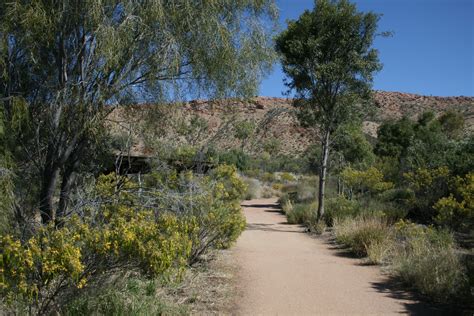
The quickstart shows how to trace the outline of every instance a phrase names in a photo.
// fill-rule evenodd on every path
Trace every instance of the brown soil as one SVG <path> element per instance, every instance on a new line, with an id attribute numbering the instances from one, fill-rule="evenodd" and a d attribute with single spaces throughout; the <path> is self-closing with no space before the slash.
<path id="1" fill-rule="evenodd" d="M 247 222 L 247 228 L 231 251 L 237 267 L 237 293 L 235 314 L 244 315 L 341 315 L 348 314 L 352 315 L 411 314 L 437 314 L 441 312 L 419 302 L 408 293 L 402 290 L 394 288 L 394 284 L 381 274 L 378 267 L 364 265 L 363 260 L 352 258 L 348 253 L 331 243 L 328 237 L 314 238 L 304 232 L 304 227 L 287 224 L 285 216 L 281 214 L 275 199 L 259 199 L 244 202 L 243 206 Z"/>

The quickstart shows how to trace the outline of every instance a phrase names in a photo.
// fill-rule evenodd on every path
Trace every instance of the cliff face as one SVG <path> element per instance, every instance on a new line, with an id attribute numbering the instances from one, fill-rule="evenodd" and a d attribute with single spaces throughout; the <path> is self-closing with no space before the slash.
<path id="1" fill-rule="evenodd" d="M 472 126 L 474 122 L 474 97 L 458 96 L 460 97 L 448 97 L 426 96 L 407 93 L 395 92 L 375 91 L 374 96 L 375 104 L 379 110 L 378 113 L 378 119 L 382 121 L 389 119 L 397 119 L 403 116 L 415 117 L 420 114 L 429 110 L 437 113 L 441 113 L 450 110 L 454 110 L 463 114 L 467 121 L 467 125 Z"/>
<path id="2" fill-rule="evenodd" d="M 261 152 L 266 143 L 277 140 L 280 151 L 287 154 L 297 154 L 302 152 L 313 142 L 317 139 L 317 133 L 311 130 L 300 127 L 292 112 L 291 99 L 270 97 L 256 97 L 250 100 L 216 100 L 212 101 L 196 100 L 188 102 L 181 106 L 175 106 L 167 113 L 173 117 L 178 117 L 187 121 L 195 115 L 201 118 L 206 122 L 207 130 L 196 132 L 195 137 L 191 140 L 170 129 L 161 138 L 174 144 L 182 144 L 191 142 L 196 145 L 210 143 L 221 149 L 226 149 L 243 146 L 249 152 Z M 448 110 L 454 110 L 460 112 L 466 119 L 466 130 L 470 132 L 474 131 L 474 97 L 447 97 L 425 96 L 413 94 L 396 92 L 374 91 L 374 100 L 376 109 L 375 114 L 364 122 L 364 131 L 374 137 L 381 122 L 392 119 L 398 119 L 404 116 L 415 118 L 420 114 L 429 110 L 434 112 L 438 115 Z M 111 115 L 113 121 L 111 129 L 117 134 L 127 129 L 123 126 L 135 127 L 141 124 L 146 120 L 153 116 L 154 105 L 142 105 L 133 107 L 132 111 L 126 111 L 120 108 L 116 109 Z M 235 124 L 242 121 L 251 121 L 256 127 L 254 136 L 243 143 L 235 137 Z M 140 132 L 135 133 L 133 151 L 137 154 L 149 152 L 145 135 L 148 131 L 142 128 Z M 152 123 L 145 128 L 154 129 Z"/>

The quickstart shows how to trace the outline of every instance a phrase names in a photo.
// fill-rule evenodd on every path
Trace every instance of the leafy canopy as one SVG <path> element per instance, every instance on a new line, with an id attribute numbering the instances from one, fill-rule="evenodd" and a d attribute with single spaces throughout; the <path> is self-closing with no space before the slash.
<path id="1" fill-rule="evenodd" d="M 288 22 L 288 29 L 282 32 L 276 39 L 276 49 L 282 56 L 283 71 L 289 76 L 287 86 L 296 91 L 297 105 L 301 106 L 302 122 L 308 125 L 319 123 L 324 130 L 334 131 L 339 124 L 349 119 L 356 111 L 355 102 L 369 96 L 373 73 L 381 68 L 376 50 L 370 47 L 376 34 L 376 29 L 379 16 L 371 12 L 367 13 L 357 12 L 355 5 L 345 0 L 338 1 L 316 0 L 314 11 L 305 11 L 298 20 Z"/>

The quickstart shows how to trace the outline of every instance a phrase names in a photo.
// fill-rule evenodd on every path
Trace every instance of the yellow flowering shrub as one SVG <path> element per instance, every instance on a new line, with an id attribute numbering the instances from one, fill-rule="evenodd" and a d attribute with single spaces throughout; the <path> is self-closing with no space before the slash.
<path id="1" fill-rule="evenodd" d="M 474 218 L 474 173 L 471 172 L 463 177 L 457 177 L 452 181 L 454 194 L 451 194 L 438 200 L 433 207 L 438 213 L 435 218 L 436 222 L 441 225 L 448 226 L 457 229 L 468 229 L 473 226 Z"/>
<path id="2" fill-rule="evenodd" d="M 36 235 L 23 243 L 9 234 L 0 238 L 0 293 L 10 302 L 14 300 L 23 300 L 34 306 L 40 311 L 48 307 L 49 297 L 54 288 L 63 287 L 67 285 L 81 287 L 84 282 L 84 264 L 82 260 L 82 243 L 81 236 L 69 228 L 57 229 L 50 225 L 39 229 Z"/>
<path id="3" fill-rule="evenodd" d="M 433 169 L 420 168 L 412 172 L 405 173 L 404 176 L 407 181 L 412 189 L 416 191 L 422 191 L 429 190 L 435 185 L 438 180 L 445 180 L 449 175 L 449 167 L 444 166 Z"/>
<path id="4" fill-rule="evenodd" d="M 152 174 L 147 180 L 152 187 L 140 187 L 132 178 L 111 174 L 99 176 L 96 182 L 94 202 L 86 207 L 81 212 L 61 221 L 60 226 L 49 225 L 40 228 L 28 240 L 21 240 L 9 235 L 0 236 L 0 294 L 11 302 L 23 302 L 39 314 L 47 313 L 54 300 L 66 289 L 71 293 L 79 290 L 102 276 L 121 270 L 135 270 L 149 276 L 180 276 L 189 262 L 194 262 L 209 249 L 225 248 L 235 241 L 245 227 L 245 220 L 240 207 L 240 199 L 245 191 L 245 185 L 239 177 L 234 167 L 220 166 L 208 176 L 196 176 L 189 172 L 180 173 L 170 172 L 162 175 Z"/>
<path id="5" fill-rule="evenodd" d="M 233 165 L 219 165 L 213 172 L 211 175 L 212 180 L 216 181 L 217 183 L 214 187 L 214 194 L 215 198 L 220 199 L 227 201 L 240 203 L 240 201 L 243 197 L 245 193 L 247 188 L 245 182 L 238 176 L 236 167 Z"/>
<path id="6" fill-rule="evenodd" d="M 245 228 L 246 222 L 240 206 L 240 201 L 245 193 L 246 189 L 246 185 L 238 175 L 235 166 L 221 165 L 215 170 L 206 181 L 209 188 L 208 194 L 201 196 L 195 208 L 193 213 L 198 222 L 198 227 L 194 236 L 190 262 L 193 263 L 203 254 L 210 249 L 219 249 L 229 247 L 238 237 Z"/>
<path id="7" fill-rule="evenodd" d="M 287 183 L 288 182 L 294 182 L 296 179 L 293 175 L 287 172 L 285 172 L 281 174 L 280 177 L 281 180 Z"/>
<path id="8" fill-rule="evenodd" d="M 382 172 L 375 167 L 371 167 L 366 170 L 360 171 L 354 169 L 350 167 L 346 167 L 341 173 L 341 177 L 345 184 L 354 190 L 358 191 L 362 193 L 366 192 L 373 193 L 379 193 L 390 189 L 394 186 L 392 182 L 388 182 L 384 181 L 384 176 Z"/>

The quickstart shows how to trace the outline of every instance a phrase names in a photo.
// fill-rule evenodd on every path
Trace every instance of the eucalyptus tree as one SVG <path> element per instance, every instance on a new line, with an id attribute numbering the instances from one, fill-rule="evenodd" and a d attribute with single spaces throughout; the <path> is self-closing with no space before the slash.
<path id="1" fill-rule="evenodd" d="M 379 16 L 371 12 L 367 13 L 358 12 L 355 5 L 346 0 L 331 1 L 327 0 L 316 0 L 313 11 L 306 10 L 297 20 L 288 22 L 288 28 L 276 37 L 276 49 L 280 53 L 284 73 L 290 78 L 286 83 L 289 89 L 296 91 L 294 103 L 298 110 L 299 118 L 302 124 L 319 128 L 322 150 L 319 174 L 319 198 L 317 214 L 318 220 L 324 214 L 324 197 L 327 168 L 332 134 L 343 124 L 364 112 L 364 105 L 370 96 L 373 73 L 381 69 L 377 51 L 371 47 L 376 33 Z"/>
<path id="2" fill-rule="evenodd" d="M 268 22 L 275 21 L 276 12 L 273 0 L 244 0 L 240 1 L 222 0 L 203 1 L 183 0 L 176 1 L 88 0 L 0 0 L 0 96 L 7 124 L 13 130 L 12 122 L 19 117 L 24 119 L 19 133 L 11 133 L 17 157 L 37 171 L 32 179 L 40 180 L 36 201 L 44 223 L 61 216 L 67 210 L 67 201 L 74 182 L 74 175 L 94 154 L 102 145 L 96 141 L 104 132 L 104 121 L 113 106 L 145 101 L 164 102 L 186 95 L 198 94 L 213 97 L 254 95 L 261 76 L 270 68 L 273 57 L 271 38 L 273 29 Z M 59 203 L 55 203 L 55 188 L 60 188 Z"/>

